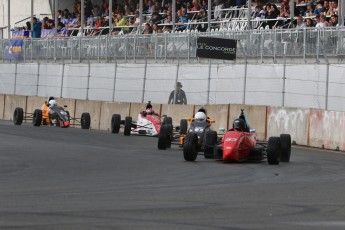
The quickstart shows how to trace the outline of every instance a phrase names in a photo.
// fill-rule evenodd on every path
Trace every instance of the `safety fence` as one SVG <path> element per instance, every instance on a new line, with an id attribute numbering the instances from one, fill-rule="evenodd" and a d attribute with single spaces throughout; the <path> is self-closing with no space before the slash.
<path id="1" fill-rule="evenodd" d="M 123 60 L 127 62 L 134 62 L 139 59 L 151 59 L 155 62 L 166 63 L 170 59 L 187 59 L 189 63 L 192 60 L 196 61 L 197 38 L 201 36 L 227 38 L 237 40 L 237 58 L 250 58 L 263 59 L 269 57 L 274 61 L 279 58 L 290 57 L 299 57 L 305 60 L 309 57 L 315 57 L 317 62 L 321 58 L 345 56 L 345 27 L 338 27 L 336 28 L 313 29 L 299 30 L 294 29 L 276 30 L 255 30 L 249 31 L 223 30 L 201 33 L 194 32 L 168 33 L 149 35 L 130 35 L 83 37 L 51 38 L 43 39 L 24 39 L 21 48 L 21 58 L 17 61 L 28 62 L 32 62 L 45 60 L 49 62 L 78 63 L 86 60 L 90 61 L 107 62 L 117 60 Z M 7 62 L 6 55 L 11 51 L 10 40 L 0 40 L 0 61 Z"/>
<path id="2" fill-rule="evenodd" d="M 344 84 L 345 66 L 341 64 L 302 64 L 298 65 L 284 64 L 214 64 L 210 62 L 206 64 L 164 64 L 158 63 L 154 64 L 112 63 L 88 63 L 68 64 L 32 63 L 0 64 L 0 94 L 7 94 L 31 96 L 55 96 L 65 98 L 92 100 L 144 103 L 151 100 L 152 103 L 167 104 L 169 97 L 177 82 L 181 82 L 186 95 L 188 104 L 226 104 L 230 103 L 241 104 L 278 106 L 323 109 L 339 111 L 345 111 L 345 97 Z"/>

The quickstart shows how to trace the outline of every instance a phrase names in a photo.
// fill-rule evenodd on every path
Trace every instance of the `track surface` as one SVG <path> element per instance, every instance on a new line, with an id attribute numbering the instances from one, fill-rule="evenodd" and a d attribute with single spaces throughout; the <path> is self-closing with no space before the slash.
<path id="1" fill-rule="evenodd" d="M 156 138 L 134 136 L 126 137 L 121 134 L 116 135 L 106 131 L 84 130 L 71 128 L 65 129 L 53 127 L 33 127 L 29 125 L 16 126 L 6 121 L 0 121 L 0 229 L 79 229 L 83 230 L 88 229 L 345 229 L 345 154 L 300 147 L 293 147 L 290 163 L 271 166 L 267 162 L 257 163 L 226 164 L 207 159 L 199 155 L 196 162 L 184 162 L 182 151 L 175 147 L 166 151 L 158 151 Z"/>

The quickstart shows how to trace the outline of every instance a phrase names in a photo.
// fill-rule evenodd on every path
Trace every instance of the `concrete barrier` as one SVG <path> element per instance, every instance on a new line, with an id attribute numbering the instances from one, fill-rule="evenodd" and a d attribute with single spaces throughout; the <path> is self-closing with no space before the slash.
<path id="1" fill-rule="evenodd" d="M 5 102 L 5 95 L 1 94 L 0 95 L 0 119 L 4 119 Z"/>
<path id="2" fill-rule="evenodd" d="M 283 133 L 290 134 L 292 141 L 295 141 L 299 145 L 308 145 L 309 121 L 309 109 L 290 108 L 276 107 L 267 107 L 267 137 L 274 136 L 278 136 Z"/>
<path id="3" fill-rule="evenodd" d="M 241 108 L 242 110 L 243 108 L 246 115 L 251 129 L 255 129 L 256 131 L 256 135 L 258 140 L 266 140 L 266 106 L 256 106 L 248 105 L 232 104 L 234 105 L 230 105 L 229 114 L 229 128 L 231 128 L 233 123 L 234 119 L 238 118 L 238 116 L 241 112 Z"/>
<path id="4" fill-rule="evenodd" d="M 9 95 L 5 95 L 5 106 L 3 118 L 4 120 L 8 120 L 12 121 L 13 119 L 13 115 L 15 108 L 19 107 L 23 108 L 24 112 L 26 111 L 26 107 L 27 97 L 25 96 Z"/>
<path id="5" fill-rule="evenodd" d="M 121 115 L 121 119 L 123 119 L 130 114 L 130 103 L 125 103 L 107 102 L 102 102 L 101 107 L 100 125 L 100 129 L 103 130 L 110 130 L 111 123 L 111 119 L 113 114 L 119 114 Z"/>
<path id="6" fill-rule="evenodd" d="M 76 103 L 75 116 L 76 118 L 80 118 L 82 114 L 82 113 L 86 112 L 90 113 L 91 119 L 91 123 L 90 128 L 93 129 L 99 129 L 100 127 L 100 123 L 101 103 L 103 102 L 97 101 L 91 101 L 81 100 L 77 100 Z M 79 127 L 81 126 L 77 126 L 75 127 Z"/>
<path id="7" fill-rule="evenodd" d="M 194 105 L 187 105 L 169 104 L 163 104 L 162 107 L 161 114 L 164 115 L 168 115 L 166 116 L 172 117 L 174 127 L 180 125 L 180 120 L 183 119 L 192 117 L 194 113 Z"/>
<path id="8" fill-rule="evenodd" d="M 224 104 L 226 105 L 202 105 L 204 106 L 196 105 L 195 108 L 194 114 L 195 113 L 202 107 L 206 109 L 207 111 L 207 116 L 211 118 L 211 119 L 216 121 L 212 125 L 212 129 L 218 132 L 219 132 L 219 128 L 223 128 L 228 129 L 229 124 L 229 120 L 228 116 L 229 112 L 229 104 Z"/>
<path id="9" fill-rule="evenodd" d="M 309 145 L 313 147 L 330 149 L 335 150 L 335 149 L 345 151 L 345 112 L 326 111 L 322 110 L 312 109 L 310 111 L 310 141 Z"/>

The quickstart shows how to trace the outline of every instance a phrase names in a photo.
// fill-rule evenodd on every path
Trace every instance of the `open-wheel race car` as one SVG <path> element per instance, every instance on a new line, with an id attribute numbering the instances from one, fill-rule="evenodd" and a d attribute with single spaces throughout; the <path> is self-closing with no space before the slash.
<path id="1" fill-rule="evenodd" d="M 276 165 L 280 162 L 289 162 L 291 153 L 291 136 L 288 134 L 282 134 L 278 137 L 270 137 L 268 142 L 258 142 L 255 135 L 255 129 L 250 129 L 248 121 L 242 109 L 238 118 L 234 120 L 232 128 L 225 133 L 223 137 L 218 137 L 217 132 L 213 131 L 208 131 L 206 134 L 205 139 L 204 158 L 212 158 L 217 160 L 221 160 L 225 162 L 236 162 L 249 161 L 260 162 L 267 158 L 268 164 Z M 195 161 L 198 155 L 197 148 L 195 141 L 189 144 L 187 148 L 184 148 L 184 159 L 187 161 Z"/>
<path id="2" fill-rule="evenodd" d="M 140 112 L 138 116 L 137 121 L 133 121 L 132 117 L 128 116 L 125 117 L 125 120 L 121 120 L 121 114 L 113 114 L 111 121 L 111 133 L 119 133 L 121 127 L 123 127 L 123 132 L 125 136 L 129 136 L 132 134 L 142 135 L 149 136 L 158 136 L 160 132 L 162 124 L 172 124 L 172 117 L 163 116 L 163 121 L 161 121 L 160 115 L 155 112 L 152 108 L 150 100 L 146 106 L 146 110 Z"/>
<path id="3" fill-rule="evenodd" d="M 183 151 L 189 151 L 189 148 L 193 148 L 193 151 L 197 153 L 205 150 L 205 138 L 207 132 L 211 131 L 211 124 L 216 122 L 208 117 L 207 117 L 205 108 L 200 108 L 196 114 L 192 118 L 182 119 L 180 121 L 180 125 L 174 129 L 171 124 L 162 125 L 160 134 L 158 140 L 158 149 L 163 149 L 170 148 L 172 144 L 178 145 L 183 148 Z M 188 128 L 188 123 L 190 124 Z"/>
<path id="4" fill-rule="evenodd" d="M 90 114 L 86 112 L 82 113 L 81 117 L 77 118 L 71 117 L 69 112 L 62 107 L 58 106 L 54 98 L 52 96 L 47 100 L 50 102 L 44 102 L 41 109 L 35 109 L 33 113 L 24 112 L 23 108 L 18 107 L 14 109 L 13 120 L 14 125 L 21 125 L 24 121 L 31 120 L 34 127 L 35 126 L 39 126 L 43 125 L 48 126 L 53 126 L 65 128 L 72 126 L 76 126 L 80 125 L 82 129 L 90 129 L 91 119 Z M 71 124 L 71 121 L 75 121 L 75 123 Z M 64 106 L 65 108 L 68 106 Z"/>

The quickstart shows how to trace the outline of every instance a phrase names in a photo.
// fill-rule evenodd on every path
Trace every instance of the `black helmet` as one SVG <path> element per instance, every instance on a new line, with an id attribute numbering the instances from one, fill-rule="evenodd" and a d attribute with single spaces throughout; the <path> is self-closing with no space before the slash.
<path id="1" fill-rule="evenodd" d="M 146 109 L 152 109 L 151 101 L 148 101 L 148 104 L 146 105 Z"/>
<path id="2" fill-rule="evenodd" d="M 246 124 L 244 120 L 239 118 L 238 118 L 234 120 L 233 125 L 233 129 L 239 131 L 245 131 L 246 129 Z"/>
<path id="3" fill-rule="evenodd" d="M 203 107 L 201 107 L 198 111 L 199 112 L 203 112 L 206 116 L 207 114 L 207 110 Z"/>

